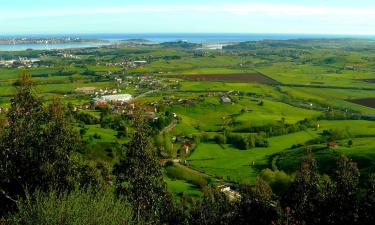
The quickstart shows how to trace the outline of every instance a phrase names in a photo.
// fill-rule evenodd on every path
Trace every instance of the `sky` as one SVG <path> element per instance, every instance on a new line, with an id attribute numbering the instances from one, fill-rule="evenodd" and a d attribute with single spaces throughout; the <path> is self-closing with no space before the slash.
<path id="1" fill-rule="evenodd" d="M 375 35 L 375 0 L 233 0 L 229 1 L 217 0 L 153 0 L 139 1 L 133 0 L 63 0 L 59 1 L 43 0 L 1 0 L 0 5 L 0 35 L 27 34 L 63 34 L 116 33 L 267 33 L 320 34 L 341 34 L 364 35 Z"/>

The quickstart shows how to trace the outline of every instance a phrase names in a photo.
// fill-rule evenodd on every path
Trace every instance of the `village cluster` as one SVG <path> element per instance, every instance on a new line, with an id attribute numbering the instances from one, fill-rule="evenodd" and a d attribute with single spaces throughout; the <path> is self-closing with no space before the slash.
<path id="1" fill-rule="evenodd" d="M 13 59 L 0 59 L 0 67 L 7 68 L 28 68 L 37 67 L 39 66 L 41 61 L 39 59 L 35 58 L 17 57 L 19 58 Z"/>

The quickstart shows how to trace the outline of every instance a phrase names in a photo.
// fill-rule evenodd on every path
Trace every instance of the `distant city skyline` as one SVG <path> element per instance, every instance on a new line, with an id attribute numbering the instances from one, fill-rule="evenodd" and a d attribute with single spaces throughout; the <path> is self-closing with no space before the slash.
<path id="1" fill-rule="evenodd" d="M 221 1 L 205 0 L 173 1 L 169 0 L 139 1 L 109 0 L 105 1 L 93 0 L 89 1 L 83 0 L 69 0 L 54 2 L 47 0 L 15 0 L 0 4 L 0 35 L 55 34 L 116 33 L 253 33 L 336 34 L 363 35 L 375 35 L 373 21 L 375 21 L 375 0 L 359 0 L 355 1 L 349 0 L 305 0 L 273 0 L 259 1 L 243 0 Z"/>

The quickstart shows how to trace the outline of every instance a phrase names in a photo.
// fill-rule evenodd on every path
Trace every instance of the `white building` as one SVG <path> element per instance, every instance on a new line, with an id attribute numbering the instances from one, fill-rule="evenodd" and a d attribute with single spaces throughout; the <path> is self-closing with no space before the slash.
<path id="1" fill-rule="evenodd" d="M 129 94 L 119 94 L 117 95 L 107 95 L 101 96 L 100 98 L 96 98 L 93 100 L 97 101 L 112 102 L 127 102 L 134 98 Z"/>

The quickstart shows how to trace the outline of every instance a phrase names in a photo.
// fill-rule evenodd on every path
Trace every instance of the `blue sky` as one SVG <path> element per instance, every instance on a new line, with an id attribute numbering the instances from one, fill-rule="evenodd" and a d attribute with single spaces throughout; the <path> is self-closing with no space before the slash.
<path id="1" fill-rule="evenodd" d="M 183 1 L 173 0 L 154 0 L 140 1 L 118 0 L 66 0 L 62 1 L 40 0 L 13 0 L 6 3 L 0 3 L 0 35 L 15 34 L 45 34 L 100 33 L 246 33 L 296 33 L 319 34 L 375 34 L 374 24 L 375 18 L 375 0 L 370 0 L 240 0 L 225 1 L 221 0 L 187 0 Z"/>

